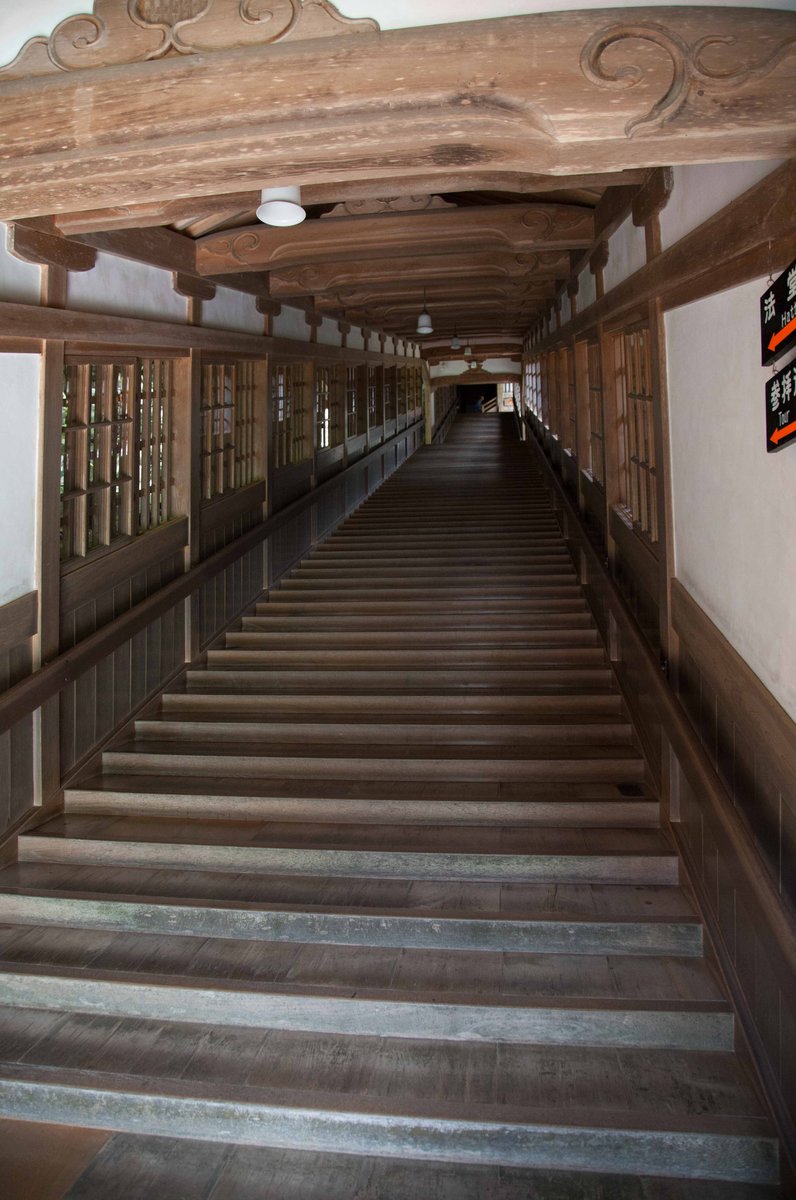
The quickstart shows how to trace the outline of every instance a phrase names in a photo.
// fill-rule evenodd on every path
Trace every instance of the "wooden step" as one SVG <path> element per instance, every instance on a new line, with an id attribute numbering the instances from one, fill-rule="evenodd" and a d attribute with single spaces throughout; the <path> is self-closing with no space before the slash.
<path id="1" fill-rule="evenodd" d="M 148 1194 L 199 1195 L 203 1185 L 215 1187 L 215 1200 L 263 1200 L 262 1181 L 267 1178 L 271 1195 L 282 1200 L 394 1200 L 411 1197 L 456 1200 L 527 1200 L 531 1197 L 560 1200 L 590 1200 L 599 1196 L 617 1200 L 644 1196 L 644 1200 L 775 1200 L 777 1193 L 762 1185 L 638 1176 L 624 1176 L 568 1171 L 551 1171 L 429 1162 L 244 1146 L 230 1147 L 186 1139 L 125 1134 L 113 1134 L 79 1181 L 81 1200 L 120 1196 L 134 1174 Z M 107 1134 L 7 1120 L 7 1140 L 16 1150 L 22 1145 L 36 1148 L 31 1152 L 55 1161 L 73 1141 L 105 1139 Z"/>
<path id="2" fill-rule="evenodd" d="M 189 670 L 186 674 L 187 687 L 199 684 L 206 690 L 214 686 L 222 689 L 282 692 L 296 690 L 328 692 L 335 688 L 366 693 L 376 689 L 389 691 L 434 694 L 450 690 L 471 692 L 481 689 L 500 689 L 503 693 L 535 691 L 568 692 L 607 689 L 615 686 L 610 668 L 586 667 L 582 668 L 549 666 L 532 669 L 515 668 L 498 670 L 485 668 L 469 669 L 464 665 L 458 669 L 405 670 L 397 666 L 385 670 L 361 668 L 356 670 L 280 669 L 275 666 L 263 671 L 252 667 L 225 668 L 219 665 L 203 671 Z"/>
<path id="3" fill-rule="evenodd" d="M 134 727 L 136 740 L 188 740 L 209 739 L 216 745 L 221 742 L 243 742 L 310 743 L 335 742 L 350 744 L 387 746 L 393 744 L 463 746 L 506 745 L 510 748 L 527 744 L 558 745 L 633 743 L 632 727 L 626 723 L 541 723 L 534 725 L 485 724 L 482 718 L 478 723 L 456 724 L 441 724 L 364 721 L 344 724 L 336 721 L 289 723 L 275 721 L 263 722 L 253 718 L 245 721 L 213 720 L 209 717 L 201 720 L 180 719 L 137 720 Z"/>
<path id="4" fill-rule="evenodd" d="M 741 1119 L 728 1115 L 694 1117 L 679 1105 L 666 1121 L 650 1120 L 632 1109 L 558 1108 L 551 1123 L 549 1103 L 537 1109 L 499 1104 L 481 1105 L 448 1099 L 429 1101 L 367 1095 L 367 1102 L 354 1093 L 324 1091 L 316 1084 L 303 1091 L 296 1087 L 296 1040 L 307 1035 L 269 1032 L 269 1051 L 259 1058 L 261 1031 L 224 1038 L 229 1053 L 234 1045 L 240 1062 L 262 1064 L 261 1071 L 238 1072 L 247 1082 L 237 1082 L 223 1089 L 202 1077 L 183 1080 L 138 1076 L 125 1070 L 121 1037 L 117 1072 L 6 1063 L 0 1072 L 0 1114 L 21 1119 L 154 1134 L 167 1130 L 171 1136 L 227 1142 L 233 1129 L 238 1143 L 404 1158 L 521 1167 L 604 1170 L 771 1184 L 779 1181 L 778 1148 L 769 1123 L 762 1117 Z M 450 1055 L 438 1054 L 424 1065 L 461 1095 L 460 1071 L 452 1071 Z M 398 1042 L 407 1071 L 427 1043 Z M 535 1074 L 531 1048 L 513 1047 L 515 1059 L 523 1049 L 527 1072 Z M 620 1052 L 579 1049 L 581 1068 L 587 1057 Z M 675 1072 L 683 1055 L 667 1052 L 671 1073 Z M 197 1027 L 183 1026 L 185 1041 L 196 1039 Z M 699 1090 L 681 1081 L 684 1101 Z M 631 1072 L 632 1057 L 646 1052 L 622 1051 Z M 390 1056 L 391 1042 L 383 1041 L 381 1058 Z M 275 1081 L 290 1078 L 290 1088 Z M 339 1044 L 338 1061 L 345 1052 Z"/>
<path id="5" fill-rule="evenodd" d="M 140 1020 L 371 1037 L 426 1039 L 445 1042 L 485 1042 L 558 1046 L 623 1047 L 684 1051 L 731 1052 L 734 1047 L 734 1017 L 726 1002 L 660 1006 L 631 1001 L 579 1003 L 482 1003 L 476 996 L 447 996 L 443 1002 L 435 996 L 395 990 L 356 993 L 333 988 L 315 989 L 292 985 L 248 985 L 205 979 L 177 979 L 140 972 L 126 975 L 97 971 L 87 981 L 81 972 L 26 967 L 0 972 L 0 1007 L 103 1015 Z"/>
<path id="6" fill-rule="evenodd" d="M 303 629 L 288 628 L 272 631 L 267 618 L 254 618 L 243 619 L 241 632 L 227 633 L 224 640 L 227 648 L 243 648 L 266 649 L 273 648 L 313 650 L 332 646 L 347 649 L 435 648 L 465 646 L 477 649 L 486 647 L 526 649 L 554 645 L 568 647 L 601 645 L 596 630 L 588 627 L 576 628 L 530 629 L 474 628 L 382 630 L 356 628 L 330 629 L 325 621 L 320 631 L 315 623 L 307 623 Z"/>
<path id="7" fill-rule="evenodd" d="M 368 821 L 375 824 L 508 824 L 582 829 L 620 826 L 626 828 L 657 828 L 660 822 L 659 803 L 653 799 L 554 800 L 438 799 L 409 786 L 404 789 L 416 798 L 394 798 L 378 795 L 379 783 L 372 783 L 370 796 L 301 795 L 312 790 L 312 781 L 257 779 L 257 792 L 239 787 L 235 793 L 219 790 L 215 780 L 202 790 L 187 790 L 184 778 L 176 785 L 173 777 L 107 776 L 117 782 L 116 787 L 87 784 L 64 789 L 64 810 L 74 813 L 115 814 L 121 811 L 130 814 L 214 819 L 297 821 L 352 824 Z M 315 790 L 334 793 L 333 781 L 323 781 Z"/>
<path id="8" fill-rule="evenodd" d="M 639 783 L 645 780 L 645 766 L 635 750 L 621 745 L 604 747 L 561 747 L 557 757 L 547 747 L 527 748 L 522 758 L 464 757 L 463 748 L 450 747 L 446 756 L 439 747 L 435 757 L 406 753 L 400 756 L 395 748 L 375 747 L 369 757 L 363 747 L 339 747 L 331 743 L 299 744 L 257 748 L 245 743 L 228 743 L 226 755 L 203 743 L 143 743 L 132 748 L 105 751 L 102 757 L 103 768 L 109 771 L 203 776 L 256 777 L 262 775 L 320 779 L 416 780 L 426 784 L 436 780 L 533 781 L 600 781 Z"/>
<path id="9" fill-rule="evenodd" d="M 21 862 L 51 862 L 222 871 L 241 873 L 308 874 L 349 877 L 573 883 L 678 884 L 680 863 L 674 853 L 622 854 L 473 854 L 405 852 L 384 850 L 328 849 L 253 846 L 217 843 L 140 841 L 94 837 L 53 837 L 21 834 L 17 851 Z"/>
<path id="10" fill-rule="evenodd" d="M 594 969 L 585 959 L 624 956 L 642 960 L 664 958 L 664 969 L 673 969 L 668 959 L 703 959 L 702 925 L 694 919 L 587 918 L 577 915 L 522 914 L 517 919 L 499 914 L 471 914 L 442 909 L 411 912 L 373 907 L 360 910 L 336 909 L 330 905 L 311 908 L 141 898 L 137 896 L 72 894 L 68 892 L 34 895 L 0 893 L 0 910 L 4 924 L 11 926 L 88 930 L 147 936 L 343 947 L 371 947 L 404 952 L 464 952 L 469 956 L 461 972 L 453 975 L 459 990 L 477 989 L 480 975 L 471 955 L 510 955 L 551 956 L 551 965 L 517 962 L 520 991 L 525 995 L 557 995 L 555 971 L 566 977 L 579 970 L 583 979 L 582 999 L 591 993 L 605 997 L 604 988 L 594 988 Z M 635 963 L 630 975 L 642 991 L 648 968 Z M 403 972 L 409 986 L 424 974 L 409 960 Z M 351 981 L 345 977 L 345 956 L 341 953 L 335 978 L 349 988 Z M 489 992 L 501 992 L 490 960 Z M 441 981 L 445 974 L 442 961 L 430 960 L 425 968 L 439 971 Z M 101 948 L 89 942 L 87 955 L 102 960 Z M 387 987 L 394 978 L 395 961 L 390 958 L 390 973 L 380 981 Z M 34 949 L 35 961 L 48 958 L 45 938 L 43 951 Z M 14 962 L 14 942 L 1 961 Z M 698 987 L 716 999 L 700 976 Z M 368 977 L 377 979 L 381 975 L 375 964 Z M 658 968 L 654 965 L 650 974 L 657 979 Z M 199 948 L 188 945 L 187 955 Z"/>
<path id="11" fill-rule="evenodd" d="M 161 710 L 166 714 L 174 711 L 261 714 L 290 717 L 296 714 L 325 716 L 330 712 L 340 717 L 366 713 L 375 718 L 386 714 L 407 719 L 442 717 L 475 719 L 480 716 L 520 721 L 533 721 L 542 716 L 567 716 L 577 720 L 587 714 L 607 717 L 623 713 L 622 699 L 618 692 L 608 690 L 548 693 L 507 694 L 479 691 L 474 694 L 454 692 L 427 695 L 377 692 L 353 694 L 329 691 L 264 694 L 218 691 L 216 673 L 194 672 L 194 689 L 199 689 L 203 679 L 212 687 L 207 693 L 197 690 L 164 693 L 160 700 Z"/>
<path id="12" fill-rule="evenodd" d="M 258 649 L 244 642 L 246 648 L 209 650 L 206 656 L 208 666 L 264 668 L 268 666 L 319 669 L 337 667 L 342 671 L 361 668 L 382 670 L 425 671 L 437 667 L 450 670 L 461 666 L 474 671 L 497 666 L 514 669 L 525 667 L 588 666 L 600 667 L 607 661 L 603 646 L 548 646 L 525 648 L 513 647 L 509 649 L 491 646 L 434 649 L 424 648 L 410 652 L 403 648 L 379 647 L 374 648 L 314 649 L 309 654 L 304 650 L 272 649 Z"/>

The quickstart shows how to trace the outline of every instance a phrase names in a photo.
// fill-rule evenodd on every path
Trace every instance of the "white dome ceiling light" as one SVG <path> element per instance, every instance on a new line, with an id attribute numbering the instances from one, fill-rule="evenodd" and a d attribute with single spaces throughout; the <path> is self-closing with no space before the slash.
<path id="1" fill-rule="evenodd" d="M 277 227 L 290 227 L 302 223 L 306 217 L 306 212 L 301 203 L 301 190 L 298 185 L 262 189 L 261 203 L 257 210 L 257 218 L 266 225 Z"/>

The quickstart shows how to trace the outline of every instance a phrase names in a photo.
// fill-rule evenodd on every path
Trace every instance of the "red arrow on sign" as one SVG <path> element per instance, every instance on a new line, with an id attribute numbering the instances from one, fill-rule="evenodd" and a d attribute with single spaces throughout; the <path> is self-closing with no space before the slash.
<path id="1" fill-rule="evenodd" d="M 777 333 L 773 335 L 767 348 L 771 351 L 775 350 L 791 333 L 796 332 L 796 317 L 795 317 Z"/>
<path id="2" fill-rule="evenodd" d="M 776 445 L 786 437 L 792 434 L 796 433 L 796 420 L 786 426 L 779 429 L 771 436 L 770 440 Z"/>

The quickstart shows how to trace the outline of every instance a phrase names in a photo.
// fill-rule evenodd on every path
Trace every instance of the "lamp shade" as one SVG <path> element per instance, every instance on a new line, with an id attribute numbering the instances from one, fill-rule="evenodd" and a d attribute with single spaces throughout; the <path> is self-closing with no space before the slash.
<path id="1" fill-rule="evenodd" d="M 469 359 L 472 355 L 472 349 L 469 343 L 466 343 L 464 350 L 464 356 Z"/>
<path id="2" fill-rule="evenodd" d="M 304 221 L 306 213 L 301 204 L 301 191 L 299 186 L 287 186 L 283 187 L 262 189 L 261 203 L 257 210 L 257 216 L 259 220 L 268 225 L 278 227 L 287 227 L 297 225 Z"/>
<path id="3" fill-rule="evenodd" d="M 417 333 L 423 335 L 431 334 L 433 332 L 433 328 L 430 315 L 425 309 L 419 316 L 417 327 Z"/>
<path id="4" fill-rule="evenodd" d="M 451 350 L 460 350 L 462 345 L 461 341 L 455 333 L 451 343 Z"/>

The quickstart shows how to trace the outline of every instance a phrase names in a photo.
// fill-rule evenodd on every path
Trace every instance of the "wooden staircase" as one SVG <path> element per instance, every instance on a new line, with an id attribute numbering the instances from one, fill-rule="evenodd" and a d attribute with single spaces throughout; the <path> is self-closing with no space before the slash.
<path id="1" fill-rule="evenodd" d="M 78 1200 L 163 1195 L 331 1200 L 525 1198 L 749 1200 L 778 1196 L 778 1145 L 748 1064 L 736 1047 L 736 1028 L 621 700 L 553 515 L 509 419 L 458 418 L 445 445 L 420 451 L 247 617 L 103 758 L 102 771 L 66 791 L 64 813 L 19 839 L 19 862 L 0 873 L 0 1117 L 110 1132 L 69 1194 Z"/>

